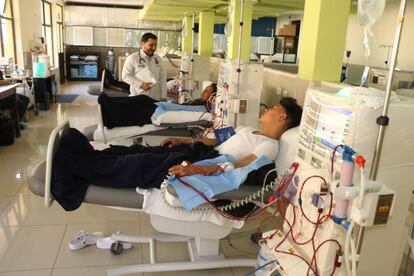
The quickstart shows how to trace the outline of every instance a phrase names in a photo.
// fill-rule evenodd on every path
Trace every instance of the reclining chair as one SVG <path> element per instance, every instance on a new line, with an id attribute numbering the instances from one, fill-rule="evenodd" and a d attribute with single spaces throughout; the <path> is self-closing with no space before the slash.
<path id="1" fill-rule="evenodd" d="M 148 243 L 150 250 L 150 264 L 131 265 L 114 269 L 107 271 L 107 275 L 122 275 L 137 272 L 152 272 L 223 268 L 228 267 L 254 267 L 257 260 L 248 258 L 240 259 L 226 259 L 219 251 L 219 240 L 230 234 L 233 228 L 228 225 L 218 225 L 208 221 L 190 221 L 177 218 L 173 218 L 169 215 L 150 214 L 150 222 L 156 230 L 168 234 L 160 236 L 130 236 L 113 233 L 112 238 L 117 241 L 140 243 Z M 48 145 L 46 161 L 39 164 L 34 168 L 28 181 L 29 188 L 34 194 L 45 197 L 45 207 L 50 207 L 53 202 L 53 198 L 51 194 L 51 178 L 54 156 L 59 146 L 62 131 L 69 128 L 69 122 L 64 122 L 52 131 Z M 133 188 L 129 189 L 120 189 L 100 187 L 92 184 L 88 189 L 84 202 L 89 203 L 124 209 L 142 211 L 144 201 L 144 197 Z M 191 262 L 178 262 L 156 263 L 155 242 L 187 242 Z M 268 195 L 272 193 L 274 186 L 262 187 L 261 183 L 256 186 L 242 186 L 237 190 L 224 193 L 215 198 L 220 199 L 225 199 L 250 201 L 259 204 L 255 199 L 263 194 Z M 277 161 L 284 164 L 279 167 L 288 167 L 294 157 L 295 142 L 297 135 L 297 128 L 287 131 L 286 139 L 281 139 Z M 171 207 L 172 213 L 178 207 Z"/>

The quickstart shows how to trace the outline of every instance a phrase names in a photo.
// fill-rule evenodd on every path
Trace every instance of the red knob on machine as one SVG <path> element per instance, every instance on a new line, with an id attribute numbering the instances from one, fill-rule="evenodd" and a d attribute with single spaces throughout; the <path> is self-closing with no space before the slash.
<path id="1" fill-rule="evenodd" d="M 359 155 L 355 158 L 355 162 L 361 167 L 364 167 L 365 165 L 366 160 L 365 160 L 363 156 Z"/>

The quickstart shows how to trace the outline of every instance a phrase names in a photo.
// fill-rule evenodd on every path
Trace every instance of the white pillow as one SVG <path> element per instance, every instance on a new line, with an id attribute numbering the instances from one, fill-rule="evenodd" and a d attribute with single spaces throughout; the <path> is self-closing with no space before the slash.
<path id="1" fill-rule="evenodd" d="M 212 116 L 210 113 L 206 112 L 179 111 L 178 111 L 168 111 L 158 116 L 152 116 L 151 119 L 153 124 L 159 126 L 165 124 L 185 124 L 183 123 L 195 124 L 199 123 L 201 121 L 210 121 L 212 120 Z"/>
<path id="2" fill-rule="evenodd" d="M 298 139 L 299 135 L 299 126 L 294 128 L 290 129 L 283 133 L 279 140 L 279 150 L 275 160 L 276 168 L 278 175 L 283 175 L 285 171 L 289 168 L 294 161 L 296 152 Z"/>

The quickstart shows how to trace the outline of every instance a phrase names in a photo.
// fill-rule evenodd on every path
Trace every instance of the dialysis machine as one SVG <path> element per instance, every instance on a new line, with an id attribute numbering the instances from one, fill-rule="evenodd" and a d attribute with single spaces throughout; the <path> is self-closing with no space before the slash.
<path id="1" fill-rule="evenodd" d="M 219 74 L 217 88 L 217 96 L 215 100 L 215 128 L 220 128 L 224 126 L 247 126 L 257 128 L 260 108 L 260 99 L 262 90 L 263 76 L 263 64 L 246 64 L 228 60 L 220 64 Z"/>
<path id="2" fill-rule="evenodd" d="M 178 92 L 180 93 L 179 100 L 180 104 L 191 98 L 197 98 L 201 95 L 202 91 L 202 85 L 203 81 L 210 81 L 210 58 L 197 55 L 193 54 L 193 57 L 192 55 L 184 52 L 181 58 L 180 71 L 180 78 L 181 84 Z"/>
<path id="3" fill-rule="evenodd" d="M 265 245 L 276 261 L 277 267 L 273 270 L 283 275 L 397 275 L 408 233 L 408 229 L 405 224 L 413 189 L 412 172 L 414 168 L 414 128 L 407 122 L 414 117 L 414 101 L 392 101 L 389 108 L 390 123 L 387 127 L 379 167 L 377 181 L 369 181 L 367 175 L 371 168 L 378 130 L 377 119 L 381 113 L 380 109 L 375 110 L 366 104 L 360 95 L 365 93 L 348 94 L 333 88 L 308 88 L 301 123 L 297 150 L 295 160 L 300 165 L 291 184 L 297 187 L 297 195 L 289 199 L 292 203 L 280 217 L 285 217 L 282 228 L 263 233 L 262 237 L 267 239 Z M 362 189 L 364 195 L 359 198 Z M 364 235 L 359 235 L 363 228 Z"/>

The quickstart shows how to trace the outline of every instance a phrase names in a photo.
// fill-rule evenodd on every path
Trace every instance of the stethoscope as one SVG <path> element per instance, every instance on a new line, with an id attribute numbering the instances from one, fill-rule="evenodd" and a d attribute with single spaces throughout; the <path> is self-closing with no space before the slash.
<path id="1" fill-rule="evenodd" d="M 145 65 L 146 63 L 146 62 L 142 57 L 140 53 L 140 51 L 138 51 L 139 60 L 139 64 L 141 65 Z M 154 56 L 155 60 L 155 64 L 158 65 L 159 63 L 158 59 L 156 59 L 158 58 Z"/>

